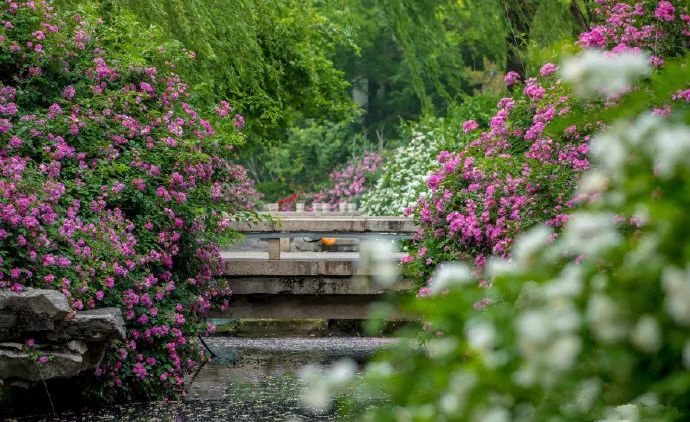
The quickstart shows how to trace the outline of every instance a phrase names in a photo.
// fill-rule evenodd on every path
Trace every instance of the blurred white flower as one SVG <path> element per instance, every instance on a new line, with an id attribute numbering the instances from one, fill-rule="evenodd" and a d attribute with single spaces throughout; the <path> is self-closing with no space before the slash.
<path id="1" fill-rule="evenodd" d="M 441 398 L 439 405 L 440 408 L 443 412 L 451 415 L 456 414 L 462 410 L 466 404 L 469 393 L 474 388 L 477 383 L 477 376 L 473 372 L 462 371 L 451 374 L 448 385 L 447 391 Z"/>
<path id="2" fill-rule="evenodd" d="M 629 151 L 625 144 L 623 143 L 621 133 L 616 133 L 616 129 L 621 130 L 619 126 L 616 126 L 603 133 L 596 135 L 592 140 L 590 144 L 591 153 L 598 163 L 602 164 L 604 168 L 608 171 L 608 174 L 616 176 L 621 174 L 620 170 L 628 157 Z"/>
<path id="3" fill-rule="evenodd" d="M 685 326 L 690 326 L 690 269 L 682 270 L 675 268 L 666 268 L 662 275 L 662 285 L 666 294 L 665 307 L 670 316 L 678 323 Z"/>
<path id="4" fill-rule="evenodd" d="M 587 306 L 587 319 L 590 329 L 601 342 L 614 342 L 625 338 L 628 330 L 628 325 L 622 315 L 619 305 L 606 295 L 599 293 L 594 293 L 590 299 Z"/>
<path id="5" fill-rule="evenodd" d="M 517 239 L 513 249 L 513 257 L 519 265 L 528 266 L 534 258 L 536 254 L 544 248 L 552 239 L 553 231 L 548 227 L 540 225 L 519 236 Z"/>
<path id="6" fill-rule="evenodd" d="M 582 266 L 575 264 L 569 264 L 560 273 L 559 277 L 547 283 L 544 287 L 544 292 L 546 297 L 554 298 L 562 296 L 573 297 L 579 295 L 583 289 Z"/>
<path id="7" fill-rule="evenodd" d="M 327 380 L 329 384 L 338 386 L 343 384 L 349 381 L 353 378 L 356 373 L 357 367 L 356 363 L 351 359 L 341 359 L 332 365 L 329 371 L 327 371 Z"/>
<path id="8" fill-rule="evenodd" d="M 581 340 L 577 335 L 568 335 L 567 336 L 559 337 L 546 349 L 545 360 L 550 369 L 565 371 L 571 369 L 582 347 Z"/>
<path id="9" fill-rule="evenodd" d="M 639 349 L 648 353 L 655 353 L 660 349 L 662 340 L 662 333 L 656 318 L 650 315 L 644 315 L 639 320 L 630 334 L 631 342 Z"/>
<path id="10" fill-rule="evenodd" d="M 343 359 L 332 364 L 330 368 L 326 369 L 319 365 L 307 365 L 300 370 L 298 375 L 304 387 L 302 392 L 301 399 L 304 406 L 316 412 L 321 413 L 326 412 L 331 405 L 334 395 L 347 383 L 354 377 L 357 367 L 355 362 L 350 359 Z"/>
<path id="11" fill-rule="evenodd" d="M 679 165 L 689 166 L 687 158 L 690 153 L 690 130 L 685 126 L 666 126 L 658 130 L 655 135 L 652 143 L 654 151 L 652 151 L 656 172 L 663 177 L 671 177 L 676 169 Z"/>
<path id="12" fill-rule="evenodd" d="M 443 358 L 448 356 L 452 354 L 456 351 L 458 347 L 458 342 L 456 338 L 450 337 L 445 337 L 438 339 L 433 339 L 428 342 L 428 351 L 429 355 L 433 358 Z"/>
<path id="13" fill-rule="evenodd" d="M 302 405 L 319 413 L 326 412 L 330 406 L 332 398 L 330 389 L 325 379 L 323 368 L 317 365 L 307 365 L 300 370 L 299 377 L 304 387 L 301 396 Z"/>
<path id="14" fill-rule="evenodd" d="M 469 320 L 465 323 L 465 334 L 468 342 L 471 347 L 482 353 L 488 353 L 493 350 L 496 345 L 497 339 L 496 329 L 492 323 L 488 321 L 474 318 Z"/>
<path id="15" fill-rule="evenodd" d="M 617 407 L 608 409 L 606 413 L 605 418 L 600 422 L 636 422 L 640 421 L 639 412 L 639 407 L 633 404 L 625 404 Z"/>
<path id="16" fill-rule="evenodd" d="M 362 270 L 369 271 L 373 276 L 376 282 L 383 287 L 390 287 L 398 281 L 399 273 L 399 269 L 394 245 L 391 241 L 379 240 L 365 240 L 360 243 L 360 256 L 359 265 Z"/>
<path id="17" fill-rule="evenodd" d="M 619 94 L 627 88 L 640 77 L 649 74 L 651 67 L 648 62 L 650 56 L 645 53 L 622 52 L 617 54 L 606 53 L 598 50 L 589 49 L 576 56 L 564 60 L 560 74 L 563 79 L 574 84 L 576 93 L 581 96 L 588 96 L 594 94 L 602 94 L 609 96 Z"/>
<path id="18" fill-rule="evenodd" d="M 436 271 L 432 277 L 431 286 L 431 290 L 432 294 L 438 294 L 448 289 L 469 284 L 474 279 L 470 270 L 465 264 L 457 262 L 450 263 L 443 263 Z"/>
<path id="19" fill-rule="evenodd" d="M 499 406 L 495 406 L 495 407 L 485 410 L 478 412 L 472 420 L 479 422 L 510 422 L 512 418 L 511 419 L 511 414 L 506 408 Z"/>
<path id="20" fill-rule="evenodd" d="M 579 193 L 586 194 L 592 194 L 604 192 L 608 187 L 610 182 L 608 177 L 602 171 L 592 170 L 583 176 L 579 184 Z"/>
<path id="21" fill-rule="evenodd" d="M 571 215 L 567 223 L 562 236 L 561 246 L 568 252 L 579 255 L 591 256 L 595 256 L 619 244 L 621 237 L 617 231 L 613 221 L 613 215 L 608 213 L 577 212 Z"/>
<path id="22" fill-rule="evenodd" d="M 594 378 L 584 380 L 579 384 L 573 401 L 564 406 L 566 412 L 570 413 L 574 412 L 579 413 L 585 413 L 591 410 L 595 401 L 601 390 L 601 380 Z"/>
<path id="23" fill-rule="evenodd" d="M 366 370 L 366 374 L 377 378 L 381 378 L 389 376 L 393 374 L 393 368 L 391 364 L 387 361 L 378 361 L 374 362 L 371 362 L 367 365 Z"/>
<path id="24" fill-rule="evenodd" d="M 519 269 L 515 262 L 507 260 L 502 258 L 496 257 L 490 257 L 485 268 L 485 273 L 491 277 L 497 277 L 515 274 Z"/>

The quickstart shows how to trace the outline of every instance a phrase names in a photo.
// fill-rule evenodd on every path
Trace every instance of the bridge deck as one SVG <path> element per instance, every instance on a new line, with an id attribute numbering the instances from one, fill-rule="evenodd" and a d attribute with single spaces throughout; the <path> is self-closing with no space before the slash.
<path id="1" fill-rule="evenodd" d="M 360 269 L 358 264 L 359 252 L 285 252 L 281 254 L 281 259 L 268 259 L 269 252 L 226 252 L 222 254 L 224 261 L 224 273 L 226 277 L 268 276 L 272 277 L 279 276 L 309 276 L 313 277 L 320 276 L 326 276 L 349 277 L 357 275 L 371 275 L 370 269 Z M 398 261 L 403 254 L 395 254 L 392 259 Z"/>

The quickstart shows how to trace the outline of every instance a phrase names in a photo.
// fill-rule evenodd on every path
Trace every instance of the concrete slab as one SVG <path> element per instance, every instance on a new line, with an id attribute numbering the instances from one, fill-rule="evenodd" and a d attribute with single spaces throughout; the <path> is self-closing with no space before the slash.
<path id="1" fill-rule="evenodd" d="M 298 217 L 278 217 L 276 221 L 246 222 L 231 222 L 230 228 L 236 231 L 248 233 L 288 233 L 292 232 L 299 233 L 326 233 L 330 234 L 357 233 L 384 233 L 413 234 L 419 229 L 410 218 L 402 217 L 368 217 L 346 216 Z"/>
<path id="2" fill-rule="evenodd" d="M 358 266 L 359 252 L 295 252 L 281 253 L 281 260 L 269 259 L 268 252 L 242 251 L 240 252 L 223 252 L 222 256 L 224 260 L 224 274 L 231 277 L 268 276 L 310 276 L 314 277 L 321 276 L 346 277 L 357 275 L 371 275 L 370 269 L 363 269 Z M 390 258 L 395 261 L 399 261 L 403 254 L 395 254 Z"/>
<path id="3" fill-rule="evenodd" d="M 370 305 L 380 300 L 380 295 L 248 295 L 233 295 L 230 308 L 223 312 L 218 311 L 207 314 L 206 318 L 262 318 L 323 319 L 367 319 Z"/>
<path id="4" fill-rule="evenodd" d="M 381 287 L 368 277 L 356 277 L 250 277 L 232 278 L 229 282 L 234 295 L 269 294 L 321 295 L 365 295 L 380 294 L 386 290 Z M 409 290 L 412 286 L 412 282 L 404 281 L 395 286 L 395 291 L 402 291 Z"/>

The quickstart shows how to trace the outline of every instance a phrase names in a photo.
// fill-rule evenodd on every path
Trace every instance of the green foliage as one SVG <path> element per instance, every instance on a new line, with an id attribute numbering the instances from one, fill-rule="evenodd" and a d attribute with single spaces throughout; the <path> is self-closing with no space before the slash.
<path id="1" fill-rule="evenodd" d="M 550 228 L 539 226 L 517 240 L 511 260 L 494 259 L 479 273 L 449 267 L 435 274 L 431 297 L 411 299 L 403 309 L 425 321 L 424 347 L 413 347 L 414 340 L 404 341 L 398 349 L 382 355 L 365 373 L 365 394 L 388 397 L 389 403 L 367 412 L 371 420 L 399 420 L 401 415 L 410 420 L 510 420 L 628 420 L 681 421 L 690 418 L 690 349 L 688 301 L 690 297 L 690 237 L 685 210 L 690 206 L 688 191 L 690 184 L 690 113 L 686 104 L 675 105 L 669 118 L 650 115 L 658 100 L 690 84 L 688 74 L 678 72 L 690 65 L 688 57 L 647 81 L 614 107 L 601 105 L 575 118 L 590 121 L 619 121 L 594 137 L 591 145 L 593 166 L 579 184 L 579 206 L 557 238 Z M 491 289 L 477 285 L 474 278 L 491 282 Z M 480 312 L 476 305 L 492 303 Z"/>
<path id="2" fill-rule="evenodd" d="M 419 197 L 427 192 L 426 178 L 437 165 L 436 157 L 443 150 L 453 151 L 462 148 L 467 140 L 471 140 L 471 136 L 463 132 L 463 121 L 473 118 L 481 125 L 487 125 L 495 108 L 497 97 L 478 95 L 466 98 L 461 105 L 453 107 L 446 118 L 424 118 L 417 122 L 412 122 L 403 126 L 401 139 L 391 145 L 402 145 L 391 150 L 386 159 L 384 171 L 374 187 L 363 195 L 361 207 L 363 212 L 372 215 L 402 215 L 406 207 L 414 207 Z"/>
<path id="3" fill-rule="evenodd" d="M 46 2 L 0 3 L 0 15 L 5 23 L 0 29 L 0 115 L 0 287 L 20 291 L 28 287 L 61 290 L 73 311 L 119 307 L 126 322 L 126 338 L 113 340 L 96 372 L 85 373 L 82 386 L 101 399 L 176 397 L 184 389 L 184 378 L 207 359 L 193 338 L 213 331 L 202 316 L 208 309 L 227 307 L 230 294 L 226 280 L 221 277 L 222 265 L 219 247 L 237 236 L 228 227 L 230 219 L 246 218 L 245 172 L 231 161 L 234 148 L 243 141 L 239 122 L 229 111 L 227 101 L 214 110 L 195 109 L 185 102 L 189 87 L 170 68 L 152 66 L 147 57 L 152 51 L 137 55 L 136 27 L 101 25 L 64 10 L 52 11 Z M 48 343 L 42 333 L 36 333 L 36 345 Z"/>
<path id="4" fill-rule="evenodd" d="M 132 0 L 99 0 L 100 12 L 106 17 L 106 23 L 116 24 L 124 12 L 133 14 L 142 25 L 157 28 L 170 38 L 179 41 L 184 48 L 196 54 L 196 59 L 178 63 L 177 71 L 189 79 L 198 101 L 209 105 L 221 98 L 233 98 L 238 111 L 250 118 L 255 126 L 280 123 L 293 118 L 289 113 L 297 113 L 304 116 L 325 115 L 341 116 L 350 112 L 351 108 L 345 93 L 346 84 L 341 72 L 334 68 L 329 56 L 336 45 L 348 44 L 348 40 L 333 23 L 321 15 L 308 3 L 292 0 L 251 1 L 239 0 L 206 0 L 143 2 Z"/>
<path id="5" fill-rule="evenodd" d="M 305 127 L 294 127 L 289 130 L 285 142 L 278 146 L 274 146 L 269 153 L 271 159 L 270 172 L 281 187 L 281 196 L 290 193 L 300 193 L 318 191 L 326 188 L 328 184 L 328 174 L 339 165 L 357 156 L 361 156 L 370 149 L 370 144 L 367 138 L 351 124 L 326 122 L 322 124 L 312 121 L 307 121 Z"/>

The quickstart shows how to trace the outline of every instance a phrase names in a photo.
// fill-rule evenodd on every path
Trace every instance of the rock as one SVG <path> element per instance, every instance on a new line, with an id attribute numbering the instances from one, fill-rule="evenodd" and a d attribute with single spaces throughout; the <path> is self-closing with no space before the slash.
<path id="1" fill-rule="evenodd" d="M 91 310 L 76 313 L 72 319 L 60 322 L 57 332 L 52 334 L 49 338 L 58 340 L 61 336 L 70 340 L 76 339 L 80 340 L 97 341 L 102 341 L 109 340 L 113 338 L 124 339 L 126 334 L 124 321 L 118 308 L 104 308 L 102 309 Z"/>
<path id="2" fill-rule="evenodd" d="M 99 366 L 112 339 L 125 339 L 125 323 L 118 308 L 108 308 L 72 313 L 64 296 L 60 291 L 39 289 L 29 289 L 21 293 L 0 289 L 0 383 L 9 386 L 29 386 L 30 384 L 55 378 L 68 378 L 77 376 L 86 371 L 91 371 Z M 25 344 L 28 339 L 35 339 L 36 350 L 27 350 Z M 45 356 L 49 359 L 42 364 L 36 361 L 37 356 Z"/>
<path id="3" fill-rule="evenodd" d="M 11 349 L 20 351 L 23 349 L 23 345 L 21 343 L 11 342 L 6 342 L 4 343 L 0 343 L 0 349 Z"/>
<path id="4" fill-rule="evenodd" d="M 88 350 L 87 344 L 82 341 L 78 340 L 73 340 L 69 342 L 68 342 L 66 346 L 66 348 L 70 351 L 77 353 L 80 355 L 85 355 Z"/>
<path id="5" fill-rule="evenodd" d="M 47 362 L 43 364 L 33 362 L 32 358 L 26 352 L 15 351 L 0 349 L 0 378 L 6 381 L 19 380 L 23 380 L 33 382 L 55 378 L 60 378 L 71 377 L 77 374 L 81 371 L 82 363 L 82 359 L 81 355 L 75 353 L 61 352 L 46 352 L 45 354 L 48 358 Z"/>
<path id="6" fill-rule="evenodd" d="M 18 293 L 7 290 L 0 290 L 0 311 L 5 312 L 18 312 L 22 314 L 27 314 L 38 315 L 57 320 L 63 319 L 69 314 L 70 310 L 68 303 L 64 295 L 60 292 L 55 290 L 39 289 L 34 289 L 30 288 L 23 292 Z"/>
<path id="7" fill-rule="evenodd" d="M 17 316 L 15 312 L 9 313 L 4 313 L 4 311 L 0 311 L 0 330 L 7 329 L 9 329 L 15 326 L 16 322 Z"/>
<path id="8" fill-rule="evenodd" d="M 50 331 L 54 329 L 56 321 L 62 320 L 69 314 L 70 310 L 66 299 L 62 293 L 54 290 L 38 289 L 28 289 L 23 292 L 19 293 L 3 289 L 0 293 L 0 340 L 11 338 L 22 332 L 33 332 Z"/>

